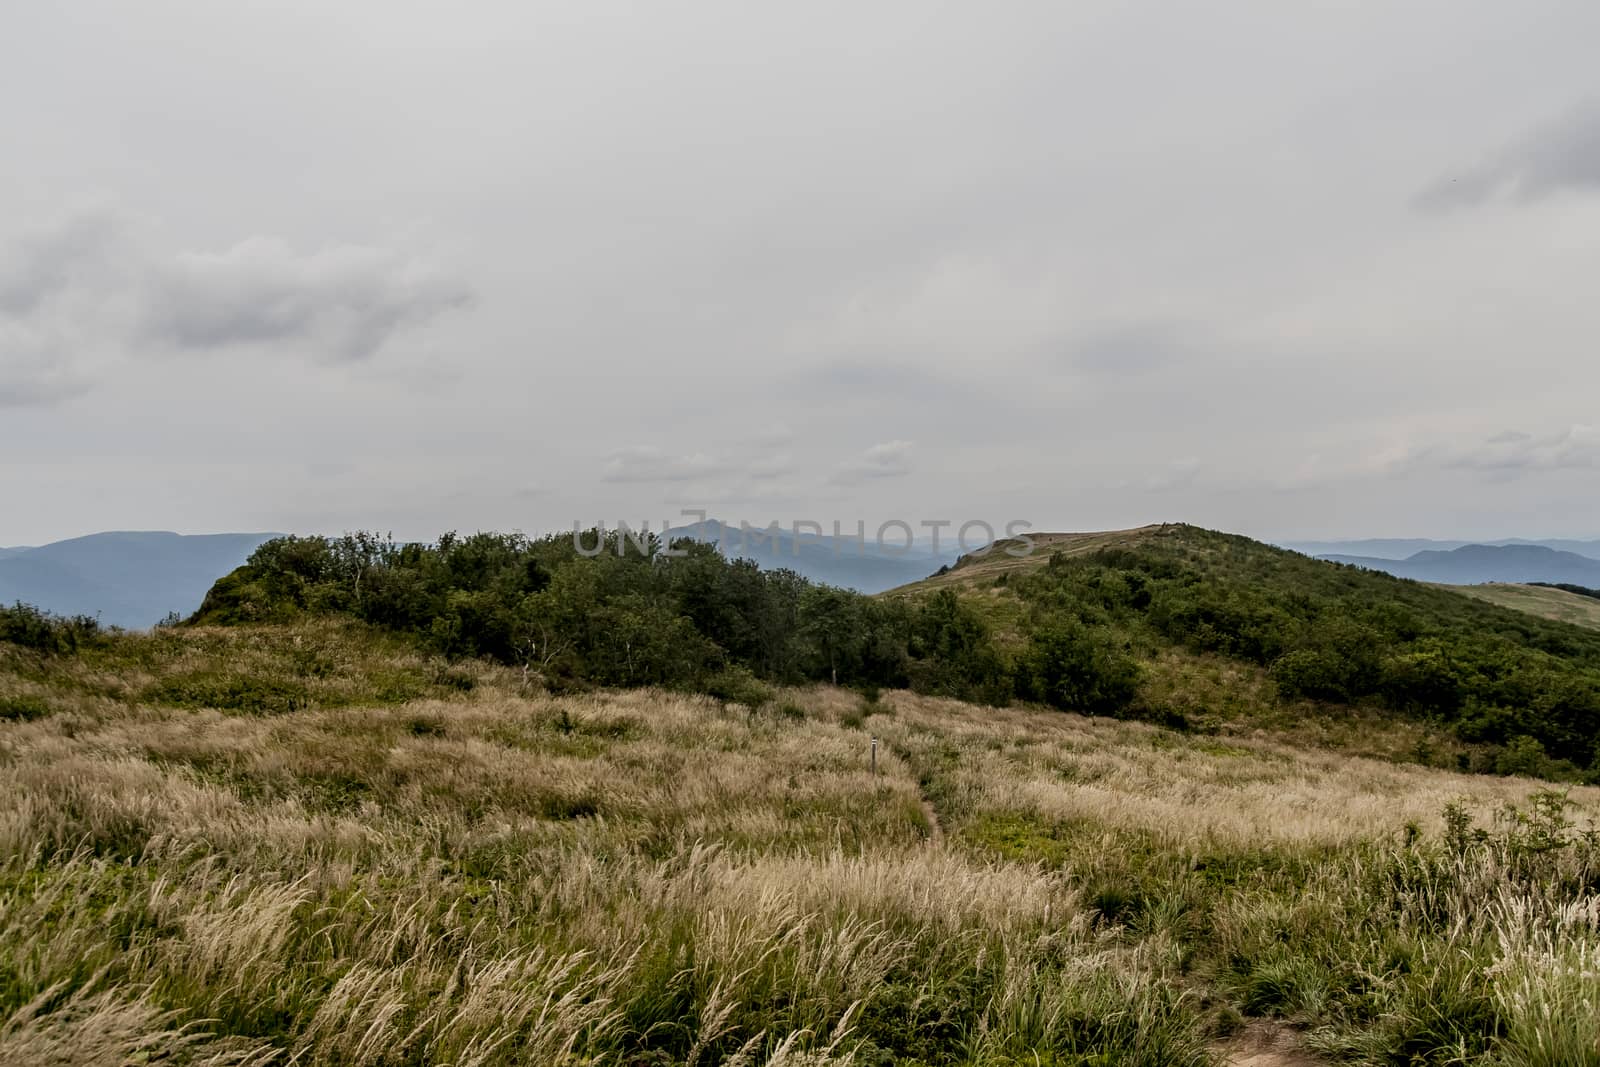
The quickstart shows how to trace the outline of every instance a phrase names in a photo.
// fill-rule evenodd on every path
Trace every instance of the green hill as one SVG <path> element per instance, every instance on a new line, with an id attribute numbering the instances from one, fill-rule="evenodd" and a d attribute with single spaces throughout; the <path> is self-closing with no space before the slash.
<path id="1" fill-rule="evenodd" d="M 1424 759 L 1446 759 L 1483 770 L 1548 767 L 1541 752 L 1565 763 L 1568 774 L 1592 766 L 1600 721 L 1600 632 L 1427 585 L 1314 559 L 1237 536 L 1172 523 L 1109 533 L 1036 535 L 1032 552 L 1021 559 L 1000 549 L 959 561 L 949 572 L 893 592 L 907 600 L 951 590 L 986 618 L 999 639 L 1023 656 L 1039 630 L 1061 620 L 1104 638 L 1141 664 L 1143 677 L 1133 707 L 1146 718 L 1195 725 L 1252 718 L 1292 728 L 1355 718 L 1399 720 L 1430 729 L 1454 751 L 1417 752 Z M 1570 602 L 1584 599 L 1557 590 L 1540 590 Z"/>

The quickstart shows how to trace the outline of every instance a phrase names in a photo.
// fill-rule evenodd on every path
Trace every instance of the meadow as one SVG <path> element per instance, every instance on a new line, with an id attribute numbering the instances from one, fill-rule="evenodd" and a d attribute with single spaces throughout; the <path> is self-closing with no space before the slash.
<path id="1" fill-rule="evenodd" d="M 1600 599 L 1554 586 L 1505 583 L 1485 583 L 1477 585 L 1443 587 L 1455 592 L 1541 617 L 1593 629 L 1600 628 Z"/>
<path id="2" fill-rule="evenodd" d="M 1296 1063 L 1579 1065 L 1600 1062 L 1600 850 L 1592 833 L 1600 789 L 1448 771 L 1357 754 L 1243 723 L 1204 734 L 1029 705 L 993 709 L 903 690 L 773 686 L 750 703 L 651 688 L 551 694 L 513 668 L 440 658 L 357 623 L 320 620 L 117 636 L 70 657 L 0 643 L 0 1056 L 5 1064 L 1155 1064 Z"/>

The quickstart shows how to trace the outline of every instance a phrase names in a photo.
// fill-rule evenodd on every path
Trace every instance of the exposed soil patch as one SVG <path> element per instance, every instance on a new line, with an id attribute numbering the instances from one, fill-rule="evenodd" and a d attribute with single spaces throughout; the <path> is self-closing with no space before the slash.
<path id="1" fill-rule="evenodd" d="M 1304 1050 L 1298 1037 L 1292 1030 L 1277 1024 L 1265 1022 L 1253 1022 L 1239 1035 L 1219 1047 L 1218 1051 L 1226 1067 L 1323 1067 L 1324 1062 Z"/>

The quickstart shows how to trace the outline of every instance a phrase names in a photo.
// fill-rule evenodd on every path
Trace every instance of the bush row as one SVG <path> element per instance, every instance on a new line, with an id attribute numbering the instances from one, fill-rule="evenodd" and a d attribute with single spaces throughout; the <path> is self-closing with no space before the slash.
<path id="1" fill-rule="evenodd" d="M 1017 696 L 1089 712 L 1115 712 L 1132 700 L 1138 671 L 1127 654 L 1074 620 L 1042 614 L 1031 626 L 1027 646 L 1018 653 L 1001 650 L 987 621 L 950 590 L 919 598 L 874 598 L 809 581 L 788 570 L 764 571 L 751 561 L 727 559 L 709 545 L 681 541 L 672 555 L 619 543 L 616 535 L 591 534 L 582 541 L 598 555 L 581 554 L 570 536 L 446 535 L 433 545 L 402 544 L 363 533 L 337 539 L 283 537 L 260 546 L 245 566 L 215 584 L 193 622 L 219 624 L 286 620 L 302 613 L 340 613 L 413 635 L 446 656 L 489 657 L 553 684 L 656 685 L 717 690 L 739 689 L 739 675 L 780 683 L 823 681 L 844 685 L 902 687 L 999 705 Z"/>

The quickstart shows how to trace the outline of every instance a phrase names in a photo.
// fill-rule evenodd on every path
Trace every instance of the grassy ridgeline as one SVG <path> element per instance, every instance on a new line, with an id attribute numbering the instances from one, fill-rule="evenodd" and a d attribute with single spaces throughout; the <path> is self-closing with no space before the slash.
<path id="1" fill-rule="evenodd" d="M 0 724 L 0 787 L 11 800 L 0 829 L 0 1063 L 308 1063 L 1197 1064 L 1213 1062 L 1246 1019 L 1282 1020 L 1342 1063 L 1594 1064 L 1597 853 L 1578 832 L 1600 811 L 1600 792 L 1579 788 L 1563 806 L 1523 779 L 1470 776 L 1298 749 L 1267 740 L 1187 735 L 1139 723 L 970 705 L 898 691 L 871 700 L 831 687 L 776 690 L 760 708 L 655 690 L 558 696 L 529 693 L 516 669 L 446 662 L 357 624 L 318 621 L 115 637 L 75 658 L 0 647 L 0 691 L 45 703 L 48 713 Z M 170 704 L 168 694 L 219 684 L 240 662 L 316 692 L 314 703 L 215 710 Z M 866 768 L 870 736 L 881 740 L 877 775 Z"/>

